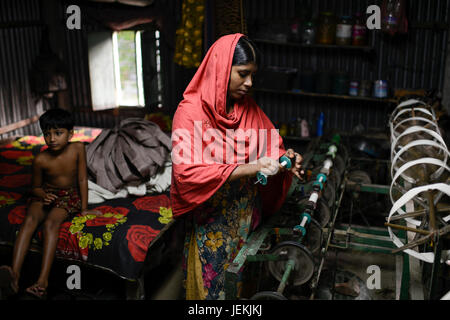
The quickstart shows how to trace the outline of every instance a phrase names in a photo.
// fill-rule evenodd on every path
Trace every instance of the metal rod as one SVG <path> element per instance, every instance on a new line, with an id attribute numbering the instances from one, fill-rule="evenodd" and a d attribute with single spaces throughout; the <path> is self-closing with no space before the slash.
<path id="1" fill-rule="evenodd" d="M 395 221 L 407 218 L 415 217 L 420 216 L 422 216 L 426 214 L 426 210 L 421 210 L 417 211 L 411 212 L 404 214 L 400 215 L 392 217 L 391 217 L 390 221 Z"/>
<path id="2" fill-rule="evenodd" d="M 392 250 L 393 255 L 394 254 L 404 250 L 412 248 L 425 243 L 430 239 L 431 235 L 431 234 L 428 235 L 416 241 L 414 241 L 406 245 L 396 249 Z"/>
<path id="3" fill-rule="evenodd" d="M 414 232 L 419 233 L 425 235 L 429 235 L 430 233 L 430 231 L 418 229 L 413 228 L 400 225 L 388 223 L 383 224 L 386 226 L 388 226 L 397 229 Z"/>
<path id="4" fill-rule="evenodd" d="M 434 203 L 433 199 L 433 195 L 430 190 L 426 192 L 429 206 L 429 221 L 430 231 L 432 232 L 436 230 L 436 215 Z"/>
<path id="5" fill-rule="evenodd" d="M 333 218 L 333 220 L 330 225 L 329 229 L 328 238 L 326 243 L 325 248 L 322 249 L 322 256 L 320 264 L 317 273 L 315 277 L 312 281 L 311 284 L 312 292 L 309 298 L 309 300 L 314 300 L 315 294 L 318 284 L 321 273 L 325 260 L 326 254 L 328 250 L 329 246 L 331 246 L 331 238 L 332 238 L 336 220 L 340 207 L 346 187 L 346 182 L 345 179 L 341 186 L 341 193 L 337 203 L 335 212 Z M 346 171 L 344 175 L 348 174 L 347 173 Z"/>
<path id="6" fill-rule="evenodd" d="M 295 262 L 293 259 L 289 259 L 287 263 L 286 264 L 286 268 L 280 283 L 278 288 L 277 291 L 279 293 L 283 293 L 284 290 L 286 286 L 288 278 L 289 278 L 291 272 L 294 268 L 295 266 Z"/>
<path id="7" fill-rule="evenodd" d="M 412 212 L 409 212 L 405 214 L 396 216 L 395 217 L 391 217 L 390 221 L 394 221 L 399 220 L 406 218 L 419 216 L 424 215 L 428 212 L 428 210 L 422 209 L 421 210 L 417 210 Z M 435 208 L 435 212 L 442 213 L 446 212 L 450 212 L 450 206 L 446 206 L 442 207 L 437 207 Z"/>

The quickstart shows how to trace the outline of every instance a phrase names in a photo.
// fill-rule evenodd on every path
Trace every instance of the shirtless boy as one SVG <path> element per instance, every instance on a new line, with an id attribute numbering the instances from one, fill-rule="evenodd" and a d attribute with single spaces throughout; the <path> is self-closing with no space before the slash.
<path id="1" fill-rule="evenodd" d="M 62 222 L 73 217 L 75 213 L 88 214 L 100 214 L 96 211 L 87 210 L 88 200 L 88 185 L 85 148 L 83 142 L 69 142 L 73 135 L 73 120 L 70 113 L 61 109 L 53 109 L 44 113 L 39 120 L 41 129 L 48 148 L 35 157 L 33 163 L 31 199 L 29 199 L 27 213 L 16 240 L 13 252 L 12 266 L 0 266 L 2 275 L 9 279 L 9 288 L 12 293 L 17 293 L 20 273 L 32 236 L 39 225 L 43 222 L 43 252 L 40 276 L 34 284 L 25 290 L 38 298 L 44 298 L 47 292 L 48 278 L 55 254 L 58 240 L 60 226 Z"/>

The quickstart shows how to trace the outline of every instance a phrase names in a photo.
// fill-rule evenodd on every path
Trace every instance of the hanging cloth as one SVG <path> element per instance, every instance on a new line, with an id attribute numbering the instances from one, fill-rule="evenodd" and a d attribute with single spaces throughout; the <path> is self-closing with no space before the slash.
<path id="1" fill-rule="evenodd" d="M 180 27 L 176 31 L 176 42 L 174 58 L 174 62 L 181 66 L 188 68 L 195 68 L 199 66 L 202 58 L 202 48 L 203 24 L 205 17 L 205 0 L 184 0 L 182 6 L 182 19 Z"/>

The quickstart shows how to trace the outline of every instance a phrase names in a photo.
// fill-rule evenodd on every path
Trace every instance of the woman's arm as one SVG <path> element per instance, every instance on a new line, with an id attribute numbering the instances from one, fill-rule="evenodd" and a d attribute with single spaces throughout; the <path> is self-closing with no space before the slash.
<path id="1" fill-rule="evenodd" d="M 277 173 L 279 169 L 279 163 L 275 160 L 268 157 L 263 157 L 254 162 L 247 164 L 243 164 L 235 168 L 235 169 L 231 174 L 228 179 L 229 182 L 236 180 L 242 177 L 252 177 L 256 176 L 259 171 L 260 171 L 269 176 L 273 175 Z"/>
<path id="2" fill-rule="evenodd" d="M 257 173 L 260 169 L 260 165 L 256 164 L 243 164 L 239 166 L 232 172 L 227 181 L 230 182 L 240 179 L 241 177 L 256 176 Z"/>

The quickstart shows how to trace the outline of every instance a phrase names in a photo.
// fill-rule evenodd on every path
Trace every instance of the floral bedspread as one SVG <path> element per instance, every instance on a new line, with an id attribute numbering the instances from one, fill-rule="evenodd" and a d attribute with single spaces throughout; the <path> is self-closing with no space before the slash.
<path id="1" fill-rule="evenodd" d="M 104 215 L 96 217 L 92 215 L 82 216 L 78 214 L 70 221 L 66 221 L 61 225 L 56 255 L 59 257 L 79 260 L 109 269 L 123 277 L 130 279 L 137 279 L 142 271 L 149 247 L 161 231 L 167 229 L 173 221 L 168 193 L 147 196 L 108 200 L 100 204 L 90 205 L 89 208 L 101 211 Z M 0 244 L 13 245 L 14 241 L 26 214 L 26 202 L 30 192 L 31 174 L 31 166 L 34 156 L 46 147 L 42 136 L 25 136 L 9 144 L 0 147 Z M 76 128 L 74 136 L 71 141 L 81 141 L 88 143 L 94 140 L 100 133 L 102 129 L 84 128 Z M 34 246 L 39 248 L 42 242 L 42 231 L 39 227 L 32 240 Z"/>

